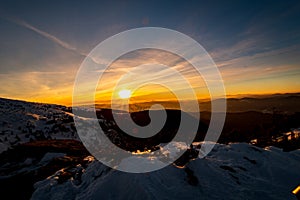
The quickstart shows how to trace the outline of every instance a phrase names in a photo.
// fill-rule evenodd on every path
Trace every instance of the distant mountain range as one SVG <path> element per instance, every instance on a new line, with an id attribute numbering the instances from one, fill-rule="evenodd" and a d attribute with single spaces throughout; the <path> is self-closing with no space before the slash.
<path id="1" fill-rule="evenodd" d="M 240 112 L 255 111 L 259 112 L 270 113 L 276 110 L 291 114 L 291 113 L 300 112 L 300 93 L 285 93 L 287 94 L 259 95 L 238 95 L 234 97 L 230 96 L 226 99 L 227 103 L 227 112 Z M 167 109 L 180 109 L 178 101 L 154 101 L 150 102 L 135 103 L 133 102 L 129 106 L 132 112 L 140 111 L 149 109 L 155 103 L 163 105 Z M 200 111 L 206 111 L 211 112 L 211 101 L 208 99 L 204 99 L 199 101 L 199 107 Z M 99 100 L 96 104 L 96 108 L 110 108 L 110 102 L 101 103 Z M 188 100 L 183 100 L 187 105 L 189 102 Z M 212 101 L 220 101 L 218 98 Z M 188 110 L 190 112 L 194 111 Z"/>

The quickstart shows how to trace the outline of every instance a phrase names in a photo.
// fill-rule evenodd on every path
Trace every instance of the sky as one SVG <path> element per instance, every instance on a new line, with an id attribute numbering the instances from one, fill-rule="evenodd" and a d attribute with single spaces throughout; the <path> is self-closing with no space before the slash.
<path id="1" fill-rule="evenodd" d="M 262 94 L 300 92 L 300 1 L 108 1 L 20 1 L 11 1 L 1 1 L 0 12 L 0 97 L 33 101 L 70 105 L 72 101 L 73 86 L 77 72 L 81 64 L 92 49 L 104 40 L 120 32 L 135 28 L 146 27 L 162 27 L 182 32 L 195 40 L 203 46 L 215 62 L 222 76 L 227 95 L 250 94 Z M 134 62 L 142 60 L 146 61 L 157 56 L 156 62 L 169 59 L 168 64 L 172 64 L 172 55 L 168 57 L 162 56 L 167 54 L 152 51 L 141 53 L 137 52 L 116 62 L 123 63 L 127 59 L 127 68 Z M 116 65 L 113 72 L 106 74 L 105 84 L 99 84 L 97 97 L 105 99 L 107 92 L 118 75 L 124 72 L 124 65 Z M 154 86 L 144 90 L 162 92 L 165 88 L 158 89 Z M 207 93 L 205 89 L 199 90 L 200 96 Z M 181 70 L 186 71 L 188 64 L 183 64 Z M 189 80 L 193 80 L 193 76 L 187 73 Z M 197 85 L 200 81 L 203 87 L 203 81 L 196 80 Z M 179 88 L 183 93 L 185 88 Z M 145 96 L 151 94 L 143 92 Z M 173 67 L 179 63 L 173 63 Z M 141 72 L 147 74 L 147 70 Z"/>

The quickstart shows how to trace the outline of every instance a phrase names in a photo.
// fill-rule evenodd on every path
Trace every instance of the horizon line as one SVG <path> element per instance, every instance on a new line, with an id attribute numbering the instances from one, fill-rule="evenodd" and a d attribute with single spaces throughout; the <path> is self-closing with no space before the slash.
<path id="1" fill-rule="evenodd" d="M 300 91 L 298 92 L 291 92 L 279 93 L 281 92 L 273 93 L 266 93 L 262 94 L 260 93 L 254 94 L 256 93 L 234 94 L 230 94 L 226 95 L 225 99 L 241 99 L 249 97 L 256 98 L 262 98 L 267 96 L 280 95 L 300 95 Z M 19 101 L 34 103 L 57 105 L 69 107 L 72 107 L 72 102 L 70 103 L 49 102 L 45 101 L 37 100 L 29 100 L 24 98 L 20 98 L 10 97 L 0 96 L 0 98 L 5 99 Z M 157 102 L 167 102 L 171 103 L 177 101 L 177 100 L 153 100 L 149 101 L 143 101 L 134 103 L 130 103 L 130 105 L 139 104 L 143 104 Z M 83 103 L 76 106 L 88 106 L 94 104 L 94 105 L 105 104 L 110 104 L 111 101 L 107 100 L 108 101 L 103 101 L 103 103 L 99 103 L 102 101 L 97 101 L 93 103 Z M 198 101 L 205 101 L 201 103 L 206 103 L 212 101 L 210 98 L 198 98 Z M 223 99 L 225 97 L 220 97 L 222 98 L 217 98 L 213 100 Z M 186 100 L 181 100 L 184 101 L 192 101 L 189 99 L 184 99 Z"/>

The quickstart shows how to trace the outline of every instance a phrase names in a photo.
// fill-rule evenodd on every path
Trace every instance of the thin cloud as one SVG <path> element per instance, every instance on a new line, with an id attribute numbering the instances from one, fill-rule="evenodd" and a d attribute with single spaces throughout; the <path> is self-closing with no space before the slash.
<path id="1" fill-rule="evenodd" d="M 60 39 L 55 36 L 44 31 L 34 26 L 23 20 L 15 18 L 10 17 L 6 17 L 5 19 L 11 22 L 28 29 L 33 31 L 38 34 L 53 42 L 57 44 L 65 49 L 72 51 L 82 56 L 91 58 L 91 59 L 94 63 L 98 64 L 98 63 L 95 59 L 91 57 L 87 54 L 83 52 L 82 52 L 72 45 Z"/>
<path id="2" fill-rule="evenodd" d="M 10 21 L 16 24 L 33 31 L 46 38 L 59 45 L 64 48 L 72 51 L 76 51 L 78 53 L 77 49 L 73 46 L 48 33 L 39 29 L 24 21 L 19 19 L 7 19 Z"/>

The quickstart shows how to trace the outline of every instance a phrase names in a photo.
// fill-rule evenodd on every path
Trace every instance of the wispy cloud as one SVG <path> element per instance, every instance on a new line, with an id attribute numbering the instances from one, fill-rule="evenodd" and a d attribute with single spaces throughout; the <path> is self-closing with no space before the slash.
<path id="1" fill-rule="evenodd" d="M 39 29 L 24 21 L 17 19 L 19 20 L 14 20 L 12 21 L 19 25 L 31 30 L 48 39 L 61 46 L 62 47 L 72 51 L 76 51 L 77 53 L 77 49 L 73 46 L 48 33 Z"/>
<path id="2" fill-rule="evenodd" d="M 30 30 L 38 34 L 51 41 L 65 49 L 74 52 L 79 55 L 82 56 L 87 57 L 88 55 L 87 53 L 83 52 L 82 51 L 71 44 L 68 43 L 49 33 L 40 29 L 25 21 L 14 17 L 5 17 L 5 19 L 13 23 Z M 91 58 L 93 62 L 98 63 L 94 60 L 96 59 Z"/>
<path id="3" fill-rule="evenodd" d="M 18 72 L 6 74 L 0 74 L 0 85 L 6 85 L 0 88 L 0 96 L 11 98 L 17 98 L 30 100 L 35 101 L 52 102 L 56 102 L 65 103 L 69 101 L 72 93 L 72 86 L 68 83 L 73 81 L 73 74 L 65 72 L 47 72 L 34 71 L 30 72 Z"/>

